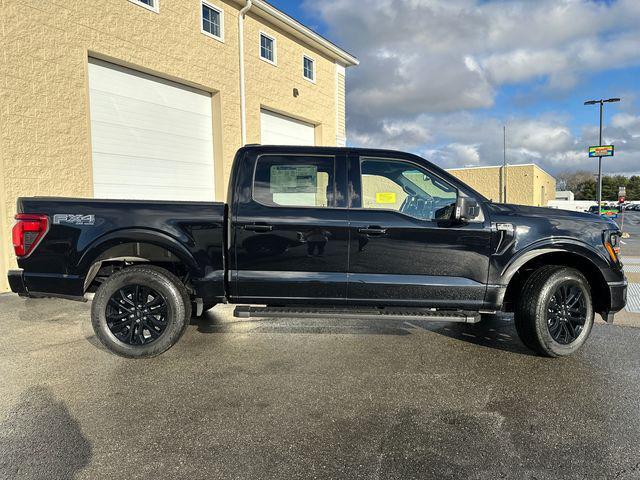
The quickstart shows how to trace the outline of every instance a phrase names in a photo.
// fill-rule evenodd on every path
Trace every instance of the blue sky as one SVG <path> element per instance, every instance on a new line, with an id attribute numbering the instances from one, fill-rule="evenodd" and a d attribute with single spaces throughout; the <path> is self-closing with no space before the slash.
<path id="1" fill-rule="evenodd" d="M 535 162 L 552 172 L 594 168 L 586 154 L 586 147 L 597 143 L 598 107 L 583 106 L 585 99 L 620 96 L 623 102 L 605 106 L 605 139 L 616 143 L 616 162 L 608 165 L 610 173 L 640 174 L 640 119 L 638 106 L 640 83 L 640 0 L 440 0 L 369 0 L 367 9 L 357 9 L 363 3 L 350 0 L 297 1 L 271 0 L 271 3 L 360 58 L 362 64 L 347 71 L 347 125 L 350 144 L 404 149 L 421 154 L 446 167 L 495 164 L 501 157 L 502 125 L 507 125 L 509 163 Z"/>

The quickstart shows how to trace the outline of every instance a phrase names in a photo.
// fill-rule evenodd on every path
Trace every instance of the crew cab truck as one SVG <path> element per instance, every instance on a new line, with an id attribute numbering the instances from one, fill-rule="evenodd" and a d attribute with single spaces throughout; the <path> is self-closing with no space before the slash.
<path id="1" fill-rule="evenodd" d="M 543 208 L 493 203 L 445 171 L 422 158 L 403 152 L 355 148 L 248 146 L 237 151 L 230 177 L 227 203 L 45 198 L 19 198 L 13 241 L 20 269 L 8 273 L 12 291 L 26 297 L 59 297 L 82 300 L 93 291 L 91 320 L 97 337 L 111 352 L 131 358 L 159 355 L 177 342 L 192 317 L 218 303 L 236 303 L 237 316 L 352 316 L 377 318 L 418 317 L 435 320 L 477 322 L 485 312 L 512 311 L 522 343 L 542 355 L 558 357 L 573 353 L 588 339 L 596 312 L 609 322 L 625 304 L 627 284 L 619 256 L 620 231 L 613 221 L 582 213 Z"/>

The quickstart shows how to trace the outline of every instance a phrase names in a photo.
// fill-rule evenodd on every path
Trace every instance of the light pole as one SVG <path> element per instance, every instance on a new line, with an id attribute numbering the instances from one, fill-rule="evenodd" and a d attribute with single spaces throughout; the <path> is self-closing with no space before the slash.
<path id="1" fill-rule="evenodd" d="M 503 203 L 507 203 L 507 173 L 506 168 L 507 170 L 506 149 L 506 124 L 503 128 Z"/>
<path id="2" fill-rule="evenodd" d="M 603 107 L 604 103 L 608 103 L 619 102 L 621 98 L 609 98 L 611 99 L 590 100 L 584 102 L 584 105 L 590 105 L 599 104 L 599 141 L 598 146 L 602 145 L 603 116 Z M 603 157 L 599 156 L 598 169 L 598 183 L 597 192 L 598 212 L 599 216 L 601 212 L 602 196 L 602 158 Z"/>

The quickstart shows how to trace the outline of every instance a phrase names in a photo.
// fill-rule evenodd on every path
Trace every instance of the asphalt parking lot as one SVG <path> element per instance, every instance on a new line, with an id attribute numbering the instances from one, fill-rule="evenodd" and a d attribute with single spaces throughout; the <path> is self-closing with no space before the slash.
<path id="1" fill-rule="evenodd" d="M 509 318 L 496 317 L 484 325 L 358 321 L 294 320 L 249 321 L 232 318 L 229 307 L 218 307 L 193 324 L 179 343 L 164 355 L 150 360 L 124 360 L 105 351 L 97 343 L 89 323 L 89 305 L 60 300 L 25 299 L 0 294 L 0 382 L 0 478 L 56 479 L 141 478 L 378 478 L 571 479 L 596 478 L 634 479 L 640 477 L 640 348 L 640 329 L 598 324 L 587 346 L 575 357 L 557 360 L 534 357 L 519 342 Z"/>
<path id="2" fill-rule="evenodd" d="M 626 312 L 621 325 L 596 324 L 590 341 L 580 353 L 564 360 L 534 357 L 518 340 L 510 317 L 497 316 L 480 325 L 384 321 L 282 319 L 258 321 L 233 318 L 230 307 L 217 307 L 192 324 L 180 342 L 167 353 L 150 360 L 127 360 L 108 353 L 97 342 L 89 323 L 89 305 L 61 300 L 35 300 L 2 293 L 0 309 L 0 479 L 15 479 L 173 479 L 258 478 L 431 479 L 640 479 L 640 333 L 638 317 Z M 634 234 L 623 246 L 624 255 L 640 254 Z"/>

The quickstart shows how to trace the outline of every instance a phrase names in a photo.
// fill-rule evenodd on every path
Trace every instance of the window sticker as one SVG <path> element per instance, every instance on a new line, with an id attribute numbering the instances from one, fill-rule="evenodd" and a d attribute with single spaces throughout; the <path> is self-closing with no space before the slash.
<path id="1" fill-rule="evenodd" d="M 394 192 L 376 192 L 376 203 L 379 204 L 395 204 L 396 202 L 396 193 Z"/>
<path id="2" fill-rule="evenodd" d="M 273 193 L 316 193 L 317 185 L 317 167 L 312 165 L 275 165 L 271 167 L 270 191 Z"/>

